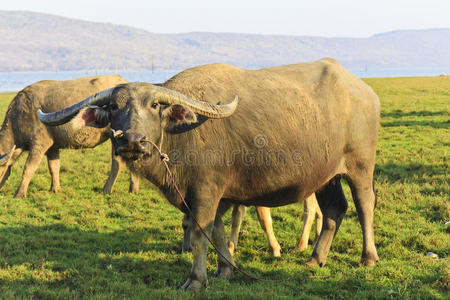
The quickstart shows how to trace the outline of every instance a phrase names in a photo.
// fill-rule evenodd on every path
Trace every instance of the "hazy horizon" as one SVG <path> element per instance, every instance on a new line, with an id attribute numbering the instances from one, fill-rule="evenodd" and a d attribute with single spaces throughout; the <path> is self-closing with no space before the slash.
<path id="1" fill-rule="evenodd" d="M 154 3 L 136 0 L 129 0 L 126 5 L 105 0 L 92 1 L 88 0 L 80 0 L 75 3 L 49 0 L 36 1 L 28 0 L 15 0 L 17 1 L 0 4 L 0 10 L 18 10 L 44 13 L 87 21 L 116 24 L 139 28 L 154 33 L 174 33 L 201 32 L 258 34 L 271 35 L 364 38 L 380 33 L 405 30 L 450 28 L 450 19 L 448 15 L 450 8 L 450 1 L 440 0 L 401 0 L 395 1 L 381 0 L 377 2 L 346 0 L 337 1 L 329 0 L 319 0 L 312 3 L 303 3 L 296 1 L 280 0 L 276 2 L 270 1 L 245 1 L 231 0 L 226 3 L 217 3 L 205 0 L 195 0 L 187 2 L 178 0 Z"/>
<path id="2" fill-rule="evenodd" d="M 47 71 L 120 70 L 134 71 L 151 70 L 179 70 L 205 64 L 222 63 L 252 69 L 310 61 L 326 57 L 332 57 L 348 68 L 374 68 L 397 67 L 403 68 L 420 67 L 432 68 L 446 66 L 450 66 L 450 28 L 437 29 L 403 30 L 377 33 L 369 38 L 335 38 L 273 34 L 215 33 L 202 32 L 178 34 L 153 33 L 130 26 L 126 27 L 97 20 L 98 22 L 87 21 L 54 15 L 24 11 L 8 11 L 0 10 L 0 28 L 3 44 L 0 59 L 0 71 Z"/>

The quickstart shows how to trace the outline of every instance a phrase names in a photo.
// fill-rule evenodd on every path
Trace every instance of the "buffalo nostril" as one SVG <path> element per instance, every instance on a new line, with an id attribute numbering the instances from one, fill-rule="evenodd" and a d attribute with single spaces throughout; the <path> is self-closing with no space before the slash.
<path id="1" fill-rule="evenodd" d="M 145 143 L 146 138 L 143 134 L 130 132 L 132 133 L 126 133 L 125 136 L 126 141 L 127 139 L 128 144 L 128 148 L 131 150 L 140 151 L 144 151 L 146 147 L 146 141 Z"/>

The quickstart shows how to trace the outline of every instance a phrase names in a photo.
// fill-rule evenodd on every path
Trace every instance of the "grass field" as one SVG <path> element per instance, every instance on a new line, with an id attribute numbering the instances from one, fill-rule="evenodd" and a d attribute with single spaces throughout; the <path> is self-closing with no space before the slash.
<path id="1" fill-rule="evenodd" d="M 167 299 L 210 298 L 214 299 L 331 298 L 351 299 L 358 298 L 423 298 L 450 299 L 450 225 L 443 224 L 450 219 L 450 174 L 448 166 L 450 139 L 450 77 L 446 77 L 370 79 L 365 80 L 379 95 L 382 105 L 382 117 L 375 176 L 378 201 L 375 217 L 375 240 L 381 261 L 375 268 L 358 268 L 362 246 L 362 236 L 353 201 L 349 201 L 349 210 L 334 241 L 325 267 L 309 269 L 302 265 L 308 258 L 312 248 L 303 253 L 293 252 L 302 227 L 302 205 L 292 205 L 273 209 L 274 229 L 283 250 L 281 259 L 272 258 L 254 211 L 250 208 L 244 221 L 235 260 L 241 268 L 262 278 L 283 280 L 275 283 L 255 282 L 238 274 L 230 281 L 212 278 L 218 256 L 211 250 L 208 259 L 209 287 L 194 294 L 176 289 L 187 279 L 191 265 L 191 254 L 180 252 L 182 238 L 181 213 L 171 206 L 149 182 L 142 183 L 140 195 L 128 194 L 128 175 L 122 173 L 112 195 L 104 196 L 101 191 L 110 167 L 110 143 L 93 149 L 63 151 L 61 157 L 61 192 L 57 195 L 49 193 L 50 179 L 46 162 L 42 163 L 30 186 L 28 198 L 21 200 L 11 198 L 19 183 L 26 155 L 14 166 L 10 179 L 0 192 L 0 298 L 67 299 L 87 298 L 102 299 L 120 298 Z M 3 116 L 13 94 L 0 94 L 0 115 Z M 436 253 L 439 258 L 427 257 L 427 252 Z M 351 199 L 346 185 L 347 196 Z"/>

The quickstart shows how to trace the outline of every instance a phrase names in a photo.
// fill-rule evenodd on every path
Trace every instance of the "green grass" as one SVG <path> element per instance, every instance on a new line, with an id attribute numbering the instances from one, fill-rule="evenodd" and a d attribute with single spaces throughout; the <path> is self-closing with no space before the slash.
<path id="1" fill-rule="evenodd" d="M 45 161 L 31 181 L 28 198 L 16 201 L 12 196 L 19 183 L 26 155 L 15 165 L 10 179 L 0 192 L 0 297 L 5 298 L 92 298 L 96 299 L 125 298 L 211 298 L 216 299 L 313 298 L 426 298 L 449 299 L 450 277 L 450 225 L 444 226 L 444 222 L 450 220 L 449 184 L 450 180 L 448 164 L 450 139 L 450 77 L 416 78 L 365 79 L 379 95 L 382 105 L 382 117 L 375 176 L 378 202 L 375 219 L 375 239 L 381 261 L 375 268 L 358 268 L 362 245 L 362 235 L 355 208 L 351 200 L 347 214 L 333 244 L 325 267 L 310 270 L 301 264 L 308 259 L 312 249 L 302 253 L 293 252 L 302 227 L 302 205 L 292 205 L 273 209 L 274 229 L 283 250 L 281 259 L 272 258 L 264 235 L 259 227 L 254 210 L 250 208 L 244 223 L 235 259 L 241 268 L 262 278 L 283 280 L 275 283 L 254 282 L 237 273 L 231 281 L 211 278 L 218 258 L 211 250 L 208 259 L 209 287 L 194 294 L 177 290 L 189 274 L 192 254 L 180 253 L 182 236 L 181 213 L 171 206 L 149 182 L 143 182 L 140 195 L 128 195 L 128 175 L 122 173 L 112 195 L 106 197 L 100 193 L 110 168 L 109 144 L 81 151 L 65 150 L 61 156 L 61 193 L 54 195 L 49 192 L 50 178 Z M 0 113 L 2 116 L 14 94 L 1 94 L 0 99 Z M 439 260 L 426 255 L 429 251 L 438 254 Z M 351 199 L 347 186 L 346 194 Z"/>

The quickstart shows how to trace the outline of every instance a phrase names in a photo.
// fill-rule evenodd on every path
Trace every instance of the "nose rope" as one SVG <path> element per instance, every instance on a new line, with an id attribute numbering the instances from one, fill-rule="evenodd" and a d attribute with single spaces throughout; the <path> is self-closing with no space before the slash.
<path id="1" fill-rule="evenodd" d="M 160 160 L 163 162 L 168 174 L 172 181 L 174 187 L 183 204 L 191 216 L 195 224 L 200 230 L 205 237 L 216 251 L 233 269 L 238 271 L 247 277 L 254 280 L 265 282 L 280 282 L 285 280 L 276 280 L 262 279 L 248 273 L 239 268 L 235 263 L 231 261 L 223 254 L 221 252 L 215 244 L 210 238 L 200 225 L 194 215 L 192 211 L 186 202 L 184 197 L 179 189 L 174 177 L 168 165 L 169 157 L 166 153 L 162 152 L 163 131 L 161 131 L 161 137 L 159 146 L 151 140 L 147 139 L 143 139 L 140 141 L 150 143 L 158 152 L 160 156 Z M 111 131 L 114 139 L 121 138 L 125 135 L 122 130 L 115 130 L 111 128 Z"/>

